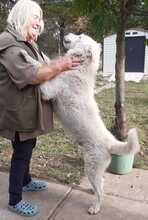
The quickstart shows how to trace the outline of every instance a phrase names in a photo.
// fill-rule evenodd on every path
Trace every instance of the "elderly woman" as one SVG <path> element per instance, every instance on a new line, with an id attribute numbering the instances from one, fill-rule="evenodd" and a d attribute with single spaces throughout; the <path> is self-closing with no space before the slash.
<path id="1" fill-rule="evenodd" d="M 31 191 L 39 191 L 47 188 L 47 183 L 43 181 L 38 181 L 32 180 L 29 171 L 29 166 L 32 154 L 32 151 L 36 144 L 36 137 L 42 134 L 47 134 L 52 127 L 53 122 L 52 111 L 52 107 L 50 102 L 44 101 L 41 98 L 40 90 L 38 85 L 43 82 L 51 79 L 62 72 L 62 71 L 69 70 L 79 65 L 79 60 L 75 58 L 65 56 L 49 63 L 47 57 L 39 49 L 35 42 L 40 34 L 42 33 L 44 25 L 42 11 L 39 5 L 35 2 L 31 0 L 19 0 L 12 9 L 9 14 L 7 21 L 8 24 L 6 29 L 0 36 L 0 118 L 0 136 L 11 140 L 13 151 L 11 162 L 9 184 L 9 203 L 8 208 L 12 211 L 20 215 L 31 216 L 35 215 L 38 211 L 37 206 L 30 203 L 30 202 L 22 200 L 22 192 Z M 38 62 L 31 63 L 23 56 L 24 52 L 26 53 Z"/>

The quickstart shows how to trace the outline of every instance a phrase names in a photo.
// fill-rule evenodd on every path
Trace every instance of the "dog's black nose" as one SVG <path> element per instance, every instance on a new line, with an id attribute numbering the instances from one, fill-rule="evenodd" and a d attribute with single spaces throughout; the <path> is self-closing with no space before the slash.
<path id="1" fill-rule="evenodd" d="M 71 41 L 65 38 L 64 37 L 63 41 L 65 44 L 69 44 Z"/>

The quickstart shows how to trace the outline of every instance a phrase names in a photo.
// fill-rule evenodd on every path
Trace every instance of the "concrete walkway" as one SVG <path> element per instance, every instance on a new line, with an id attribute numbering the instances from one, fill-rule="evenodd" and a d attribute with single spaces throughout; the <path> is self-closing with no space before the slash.
<path id="1" fill-rule="evenodd" d="M 28 219 L 37 220 L 83 220 L 81 219 L 90 220 L 148 220 L 148 171 L 137 169 L 133 169 L 129 174 L 123 175 L 116 175 L 108 173 L 105 174 L 105 192 L 104 201 L 101 210 L 97 215 L 91 216 L 87 213 L 87 209 L 90 203 L 94 196 L 90 193 L 90 187 L 86 177 L 82 178 L 81 185 L 73 188 L 53 182 L 49 182 L 49 187 L 47 191 L 30 193 L 24 193 L 23 198 L 35 203 L 39 205 L 40 209 L 39 214 L 31 218 L 22 217 L 11 212 L 7 210 L 8 192 L 7 194 L 8 186 L 8 174 L 0 172 L 0 220 L 24 220 Z"/>

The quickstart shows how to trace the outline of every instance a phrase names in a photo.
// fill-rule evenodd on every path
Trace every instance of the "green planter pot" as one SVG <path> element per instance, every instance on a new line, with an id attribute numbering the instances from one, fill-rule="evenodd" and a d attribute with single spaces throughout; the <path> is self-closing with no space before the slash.
<path id="1" fill-rule="evenodd" d="M 117 155 L 113 154 L 112 157 L 111 163 L 108 170 L 110 170 L 108 171 L 116 174 L 126 174 L 130 172 L 132 170 L 134 161 L 134 156 L 133 154 L 123 155 Z"/>

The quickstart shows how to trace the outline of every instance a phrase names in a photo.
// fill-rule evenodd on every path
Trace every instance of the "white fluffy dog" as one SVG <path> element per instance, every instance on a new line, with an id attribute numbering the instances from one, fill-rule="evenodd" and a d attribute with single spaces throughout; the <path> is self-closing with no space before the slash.
<path id="1" fill-rule="evenodd" d="M 127 142 L 118 141 L 107 129 L 100 116 L 98 106 L 95 100 L 94 93 L 95 79 L 99 65 L 100 50 L 100 45 L 88 36 L 83 34 L 77 36 L 71 33 L 65 36 L 64 41 L 65 48 L 67 48 L 69 55 L 79 56 L 82 62 L 78 69 L 67 71 L 49 81 L 44 83 L 40 86 L 43 96 L 43 98 L 47 100 L 52 99 L 55 112 L 65 128 L 72 134 L 79 144 L 83 146 L 85 169 L 86 174 L 93 188 L 95 195 L 95 201 L 90 207 L 88 211 L 91 214 L 95 214 L 99 211 L 102 200 L 103 190 L 103 175 L 111 160 L 111 154 L 125 154 L 130 153 L 134 154 L 138 152 L 140 148 L 136 131 L 135 129 L 131 129 L 128 134 L 128 138 Z"/>

